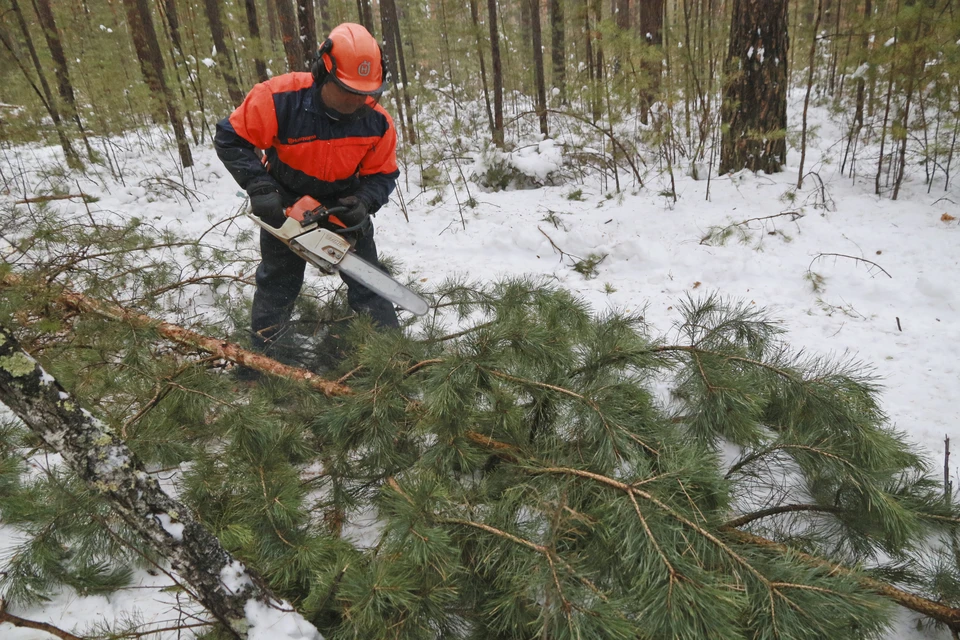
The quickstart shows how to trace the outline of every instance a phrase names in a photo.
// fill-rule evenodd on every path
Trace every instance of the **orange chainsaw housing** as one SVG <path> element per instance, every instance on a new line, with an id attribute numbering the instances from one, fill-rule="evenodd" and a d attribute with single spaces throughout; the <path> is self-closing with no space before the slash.
<path id="1" fill-rule="evenodd" d="M 319 209 L 325 209 L 321 203 L 310 196 L 303 196 L 291 206 L 287 208 L 285 213 L 287 218 L 292 218 L 302 223 L 306 215 L 313 213 Z M 346 228 L 347 225 L 334 215 L 331 215 L 326 218 L 330 223 L 341 228 Z"/>

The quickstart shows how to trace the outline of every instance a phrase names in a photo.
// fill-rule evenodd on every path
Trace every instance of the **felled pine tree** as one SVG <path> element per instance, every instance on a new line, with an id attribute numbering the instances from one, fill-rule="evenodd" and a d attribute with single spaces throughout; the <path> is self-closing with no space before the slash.
<path id="1" fill-rule="evenodd" d="M 438 298 L 455 330 L 435 316 L 416 339 L 355 329 L 353 355 L 343 366 L 354 394 L 327 400 L 308 421 L 304 443 L 311 449 L 284 460 L 272 453 L 298 440 L 281 417 L 237 428 L 227 451 L 205 454 L 186 476 L 191 501 L 216 529 L 330 637 L 423 638 L 874 638 L 889 620 L 891 603 L 862 586 L 854 573 L 841 574 L 780 548 L 758 546 L 737 533 L 732 524 L 852 566 L 892 559 L 901 567 L 938 529 L 957 522 L 917 453 L 884 421 L 873 382 L 855 362 L 835 363 L 790 352 L 780 339 L 780 328 L 756 310 L 712 298 L 685 304 L 680 345 L 652 340 L 639 317 L 618 313 L 596 318 L 572 295 L 520 280 L 485 290 L 451 286 Z"/>
<path id="2" fill-rule="evenodd" d="M 451 284 L 437 294 L 438 313 L 405 334 L 376 334 L 363 322 L 354 322 L 342 374 L 353 393 L 329 398 L 281 380 L 268 380 L 246 398 L 200 364 L 190 370 L 162 364 L 170 353 L 135 359 L 137 350 L 158 340 L 148 332 L 134 331 L 110 348 L 138 366 L 122 367 L 125 393 L 134 393 L 137 368 L 179 380 L 177 393 L 156 402 L 148 384 L 114 421 L 128 426 L 128 441 L 147 461 L 184 462 L 181 496 L 233 554 L 260 571 L 278 594 L 296 605 L 329 638 L 855 638 L 879 637 L 894 606 L 841 564 L 911 584 L 956 607 L 956 560 L 946 539 L 956 532 L 957 516 L 916 451 L 889 426 L 877 403 L 877 388 L 862 364 L 805 356 L 784 346 L 779 325 L 750 307 L 710 298 L 686 301 L 676 343 L 652 339 L 640 316 L 614 313 L 597 318 L 571 294 L 522 279 L 485 288 Z M 68 380 L 90 371 L 89 354 L 68 343 L 58 355 Z M 108 365 L 94 385 L 97 407 L 113 399 Z M 155 441 L 165 432 L 181 446 L 160 448 Z M 939 563 L 919 564 L 918 553 Z"/>

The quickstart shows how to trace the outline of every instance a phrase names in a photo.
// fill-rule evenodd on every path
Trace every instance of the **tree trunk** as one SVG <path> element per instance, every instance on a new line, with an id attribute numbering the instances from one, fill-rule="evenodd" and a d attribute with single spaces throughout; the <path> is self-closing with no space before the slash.
<path id="1" fill-rule="evenodd" d="M 253 43 L 254 53 L 254 61 L 258 79 L 259 82 L 264 82 L 269 79 L 264 58 L 264 49 L 259 27 L 256 4 L 255 0 L 244 0 L 244 4 L 246 15 L 249 34 Z"/>
<path id="2" fill-rule="evenodd" d="M 357 0 L 357 7 L 360 23 L 372 34 L 374 33 L 373 22 L 373 13 L 370 0 Z"/>
<path id="3" fill-rule="evenodd" d="M 297 12 L 300 38 L 303 49 L 303 57 L 309 67 L 316 55 L 318 51 L 315 12 L 312 0 L 295 0 L 297 7 Z"/>
<path id="4" fill-rule="evenodd" d="M 227 87 L 228 93 L 234 107 L 238 106 L 243 102 L 244 92 L 240 90 L 234 70 L 231 54 L 226 44 L 219 0 L 204 0 L 205 12 L 210 26 L 212 38 L 216 49 L 215 58 L 217 62 L 217 68 Z"/>
<path id="5" fill-rule="evenodd" d="M 786 158 L 786 139 L 787 56 L 789 48 L 787 2 L 768 3 L 763 0 L 734 0 L 729 47 L 725 65 L 726 84 L 721 114 L 723 128 L 719 174 L 747 168 L 753 171 L 780 172 Z"/>
<path id="6" fill-rule="evenodd" d="M 486 111 L 490 130 L 494 131 L 494 122 L 489 93 L 485 59 L 483 50 L 481 29 L 479 23 L 479 13 L 477 4 L 477 0 L 470 0 L 471 17 L 474 30 L 478 57 L 480 66 L 482 87 Z"/>
<path id="7" fill-rule="evenodd" d="M 503 84 L 499 40 L 499 32 L 497 18 L 497 0 L 488 0 L 488 24 L 490 31 L 492 67 L 494 90 L 494 126 L 492 132 L 493 143 L 502 149 L 504 145 L 503 102 Z"/>
<path id="8" fill-rule="evenodd" d="M 102 422 L 90 414 L 23 350 L 11 332 L 0 326 L 0 400 L 52 449 L 58 452 L 74 473 L 92 489 L 100 493 L 130 528 L 138 533 L 154 552 L 167 560 L 207 610 L 239 639 L 261 630 L 251 626 L 245 609 L 253 609 L 248 602 L 254 598 L 262 608 L 289 608 L 276 598 L 260 577 L 237 561 L 221 546 L 218 539 L 196 520 L 190 508 L 167 495 L 123 441 Z M 277 613 L 302 629 L 304 637 L 320 638 L 319 633 L 297 613 Z"/>
<path id="9" fill-rule="evenodd" d="M 615 0 L 616 14 L 616 24 L 618 28 L 625 31 L 629 29 L 630 25 L 630 0 Z"/>
<path id="10" fill-rule="evenodd" d="M 803 171 L 805 162 L 806 152 L 807 121 L 810 98 L 812 92 L 814 75 L 816 63 L 817 38 L 821 21 L 823 14 L 823 0 L 818 0 L 816 13 L 811 35 L 811 41 L 808 60 L 808 71 L 806 89 L 803 109 L 802 114 L 801 141 L 800 145 L 801 155 L 798 173 L 797 191 L 799 191 L 802 187 L 804 176 Z"/>
<path id="11" fill-rule="evenodd" d="M 558 96 L 560 105 L 566 104 L 566 93 L 565 32 L 563 4 L 562 0 L 549 0 L 551 37 L 552 84 L 559 92 Z"/>
<path id="12" fill-rule="evenodd" d="M 58 91 L 63 104 L 67 106 L 68 114 L 76 123 L 87 152 L 88 159 L 93 159 L 94 153 L 87 138 L 76 104 L 75 96 L 64 51 L 60 32 L 56 24 L 50 0 L 34 0 L 34 7 L 36 11 L 55 65 L 55 71 L 57 79 Z"/>
<path id="13" fill-rule="evenodd" d="M 381 12 L 388 11 L 390 25 L 393 29 L 393 40 L 395 44 L 396 64 L 400 75 L 399 80 L 403 97 L 407 122 L 407 141 L 411 144 L 416 144 L 417 134 L 414 124 L 413 110 L 410 96 L 407 71 L 405 60 L 403 41 L 401 34 L 399 17 L 395 0 L 381 0 Z"/>
<path id="14" fill-rule="evenodd" d="M 152 95 L 165 106 L 169 121 L 174 131 L 182 166 L 186 168 L 193 165 L 192 155 L 178 110 L 172 93 L 167 85 L 164 75 L 164 65 L 147 0 L 123 0 L 129 27 L 139 61 L 142 75 Z"/>
<path id="15" fill-rule="evenodd" d="M 397 50 L 396 30 L 392 22 L 396 13 L 387 6 L 393 0 L 381 0 L 380 7 L 381 30 L 383 35 L 384 49 L 382 53 L 383 57 L 383 65 L 394 84 L 393 96 L 397 114 L 397 119 L 403 132 L 405 141 L 410 141 L 410 132 L 405 125 L 404 113 L 399 86 L 396 49 Z"/>
<path id="16" fill-rule="evenodd" d="M 41 97 L 45 107 L 52 120 L 67 162 L 69 166 L 74 167 L 81 166 L 79 157 L 66 134 L 57 105 L 48 83 L 34 45 L 27 23 L 17 0 L 11 0 L 12 7 L 39 80 L 43 92 Z M 17 57 L 13 47 L 13 42 L 5 43 L 12 56 Z M 26 68 L 21 65 L 21 69 L 26 76 Z"/>
<path id="17" fill-rule="evenodd" d="M 267 15 L 267 20 L 268 32 L 270 40 L 270 46 L 265 48 L 269 53 L 267 57 L 272 59 L 272 52 L 274 51 L 275 45 L 280 39 L 277 26 L 278 22 L 275 0 L 265 0 Z"/>
<path id="18" fill-rule="evenodd" d="M 655 101 L 660 88 L 662 69 L 661 63 L 663 39 L 664 0 L 642 0 L 640 4 L 639 19 L 639 31 L 648 49 L 644 53 L 641 63 L 642 74 L 640 96 L 640 117 L 642 123 L 648 124 L 650 108 Z"/>
<path id="19" fill-rule="evenodd" d="M 320 23 L 324 39 L 328 35 L 334 26 L 331 22 L 331 17 L 330 13 L 329 0 L 318 0 L 318 7 L 320 15 Z M 383 9 L 383 2 L 381 2 L 381 12 Z M 396 13 L 394 9 L 394 14 Z"/>
<path id="20" fill-rule="evenodd" d="M 303 71 L 308 68 L 303 56 L 303 49 L 298 38 L 298 30 L 295 12 L 290 4 L 291 0 L 268 0 L 268 2 L 274 2 L 279 24 L 284 49 L 287 61 L 287 70 L 291 72 L 298 71 Z"/>
<path id="21" fill-rule="evenodd" d="M 537 109 L 540 127 L 540 131 L 545 137 L 549 135 L 547 116 L 547 111 L 545 81 L 540 13 L 540 0 L 529 0 L 530 22 L 533 48 L 534 74 L 537 96 Z"/>

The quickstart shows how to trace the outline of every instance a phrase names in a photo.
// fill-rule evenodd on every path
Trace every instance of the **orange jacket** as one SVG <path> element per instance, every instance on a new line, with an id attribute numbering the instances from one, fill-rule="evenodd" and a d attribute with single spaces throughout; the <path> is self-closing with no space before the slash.
<path id="1" fill-rule="evenodd" d="M 349 122 L 336 121 L 327 116 L 317 103 L 317 91 L 312 74 L 296 72 L 278 76 L 254 86 L 241 105 L 227 118 L 218 122 L 215 143 L 218 155 L 243 189 L 276 185 L 287 205 L 304 195 L 309 195 L 326 204 L 346 195 L 356 195 L 364 199 L 372 212 L 386 203 L 399 175 L 396 159 L 396 132 L 392 119 L 379 104 L 362 118 Z M 266 151 L 263 160 L 258 159 L 255 148 Z"/>

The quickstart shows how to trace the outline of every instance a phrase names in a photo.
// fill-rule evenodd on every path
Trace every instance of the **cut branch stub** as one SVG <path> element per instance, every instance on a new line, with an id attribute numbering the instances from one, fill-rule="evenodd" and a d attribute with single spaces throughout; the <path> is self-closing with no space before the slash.
<path id="1" fill-rule="evenodd" d="M 294 634 L 275 633 L 272 637 L 305 640 L 314 640 L 321 637 L 313 626 L 277 599 L 259 577 L 233 558 L 213 535 L 196 520 L 189 508 L 167 495 L 126 445 L 106 425 L 80 406 L 21 346 L 9 330 L 0 326 L 0 399 L 35 433 L 62 456 L 71 469 L 87 484 L 101 493 L 125 522 L 156 552 L 168 560 L 199 601 L 238 638 L 266 637 L 265 633 L 255 633 L 258 626 L 275 625 L 279 616 L 291 616 L 292 620 L 275 628 L 296 629 Z"/>

